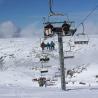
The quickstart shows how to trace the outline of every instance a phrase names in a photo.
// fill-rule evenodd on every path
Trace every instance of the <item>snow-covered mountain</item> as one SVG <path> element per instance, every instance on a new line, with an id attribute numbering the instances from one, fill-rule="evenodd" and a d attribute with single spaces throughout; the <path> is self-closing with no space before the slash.
<path id="1" fill-rule="evenodd" d="M 55 87 L 60 87 L 60 68 L 59 64 L 58 45 L 57 39 L 56 35 L 55 37 L 45 40 L 44 39 L 45 43 L 50 42 L 53 40 L 55 43 L 55 50 L 51 51 L 46 49 L 44 50 L 44 54 L 46 55 L 50 58 L 49 62 L 45 63 L 41 63 L 40 60 L 40 58 L 43 54 L 43 53 L 40 46 L 41 41 L 43 41 L 43 39 L 37 38 L 28 39 L 26 38 L 20 38 L 4 39 L 0 39 L 0 81 L 0 85 L 15 86 L 38 86 L 38 82 L 32 81 L 32 79 L 35 79 L 40 77 L 41 75 L 40 71 L 42 70 L 42 66 L 48 70 L 49 71 L 42 76 L 44 76 L 51 80 L 52 83 L 54 80 Z M 65 59 L 65 66 L 67 70 L 71 70 L 73 73 L 72 78 L 69 74 L 69 76 L 66 76 L 68 84 L 66 85 L 70 86 L 74 86 L 78 85 L 79 86 L 83 85 L 87 86 L 94 85 L 98 85 L 98 70 L 97 72 L 98 66 L 98 59 L 97 61 L 98 56 L 97 51 L 98 53 L 98 44 L 97 46 L 98 40 L 98 36 L 90 36 L 89 39 L 89 44 L 87 45 L 75 45 L 74 42 L 75 39 L 73 38 L 65 37 L 63 38 L 64 52 L 64 56 L 67 56 L 66 51 L 69 51 L 71 47 L 71 55 L 73 55 L 73 58 L 67 59 Z"/>

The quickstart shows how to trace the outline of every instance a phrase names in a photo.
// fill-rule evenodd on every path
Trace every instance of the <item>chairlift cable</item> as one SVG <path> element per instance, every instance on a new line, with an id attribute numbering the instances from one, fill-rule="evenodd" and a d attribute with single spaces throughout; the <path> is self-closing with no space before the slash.
<path id="1" fill-rule="evenodd" d="M 79 22 L 81 23 L 77 26 L 77 30 L 80 26 L 81 24 L 83 28 L 83 32 L 80 34 L 85 35 L 84 31 L 85 27 L 84 29 L 84 23 L 88 18 L 89 17 L 93 14 L 93 13 L 98 7 L 98 5 L 96 5 L 91 11 L 83 20 L 82 22 Z M 89 42 L 89 37 L 86 35 L 88 39 Z"/>
<path id="2" fill-rule="evenodd" d="M 80 22 L 80 23 L 77 27 L 77 28 L 88 19 L 88 17 L 92 15 L 94 11 L 98 8 L 98 5 L 96 5 L 88 15 L 84 18 L 82 22 Z"/>

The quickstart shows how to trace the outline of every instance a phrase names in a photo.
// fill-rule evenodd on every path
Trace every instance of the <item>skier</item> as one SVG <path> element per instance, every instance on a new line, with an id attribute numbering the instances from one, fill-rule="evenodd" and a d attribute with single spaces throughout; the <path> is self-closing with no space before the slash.
<path id="1" fill-rule="evenodd" d="M 54 50 L 55 48 L 55 44 L 52 40 L 50 46 L 51 46 L 51 50 Z"/>
<path id="2" fill-rule="evenodd" d="M 50 44 L 49 41 L 46 45 L 48 51 L 49 48 L 50 51 Z"/>
<path id="3" fill-rule="evenodd" d="M 41 47 L 43 51 L 45 47 L 45 43 L 43 42 L 42 41 L 41 46 Z"/>

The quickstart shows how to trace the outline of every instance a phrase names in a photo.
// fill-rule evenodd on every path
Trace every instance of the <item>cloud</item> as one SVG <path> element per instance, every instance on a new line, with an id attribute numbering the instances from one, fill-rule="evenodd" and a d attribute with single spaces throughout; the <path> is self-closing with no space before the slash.
<path id="1" fill-rule="evenodd" d="M 41 21 L 39 22 L 38 20 L 34 20 L 36 21 L 30 24 L 26 24 L 28 25 L 26 26 L 25 27 L 21 29 L 15 25 L 16 24 L 9 20 L 7 21 L 5 21 L 0 24 L 0 37 L 4 38 L 17 37 L 21 37 L 19 36 L 24 37 L 36 37 L 36 36 L 38 37 L 43 35 L 43 27 Z M 97 24 L 98 18 L 97 19 L 98 15 L 98 11 L 95 11 L 91 16 L 87 18 L 88 19 L 84 22 L 84 26 L 85 30 L 84 28 L 85 33 L 90 34 L 98 34 L 98 22 Z M 81 21 L 82 23 L 82 21 L 88 14 L 88 12 L 80 12 L 78 13 L 73 13 L 69 14 L 70 16 L 70 20 L 75 21 L 75 25 L 77 26 Z M 76 34 L 78 33 L 82 33 L 83 31 L 83 29 L 81 25 L 80 25 L 76 33 Z"/>
<path id="2" fill-rule="evenodd" d="M 20 29 L 11 21 L 6 21 L 0 24 L 0 36 L 1 38 L 5 38 L 18 37 L 19 35 Z"/>
<path id="3" fill-rule="evenodd" d="M 26 26 L 26 27 L 22 29 L 20 33 L 21 33 L 21 37 L 32 37 L 41 36 L 42 35 L 41 26 L 38 25 L 38 23 L 33 23 Z"/>
<path id="4" fill-rule="evenodd" d="M 6 38 L 19 37 L 28 37 L 26 38 L 30 37 L 41 36 L 42 35 L 42 31 L 40 30 L 42 30 L 41 25 L 40 26 L 38 22 L 30 24 L 29 24 L 25 27 L 21 29 L 15 25 L 15 23 L 9 20 L 10 21 L 5 21 L 0 24 L 0 38 Z"/>
<path id="5" fill-rule="evenodd" d="M 98 34 L 98 24 L 97 24 L 92 21 L 88 22 L 87 21 L 85 28 L 85 32 L 88 34 Z"/>

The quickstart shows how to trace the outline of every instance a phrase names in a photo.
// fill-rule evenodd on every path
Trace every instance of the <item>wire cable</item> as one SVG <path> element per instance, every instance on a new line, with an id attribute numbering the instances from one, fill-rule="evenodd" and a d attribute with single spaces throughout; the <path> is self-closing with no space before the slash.
<path id="1" fill-rule="evenodd" d="M 82 22 L 80 22 L 80 23 L 77 27 L 77 28 L 87 20 L 89 16 L 91 16 L 93 13 L 98 7 L 98 5 L 96 5 L 88 15 L 84 18 Z"/>

